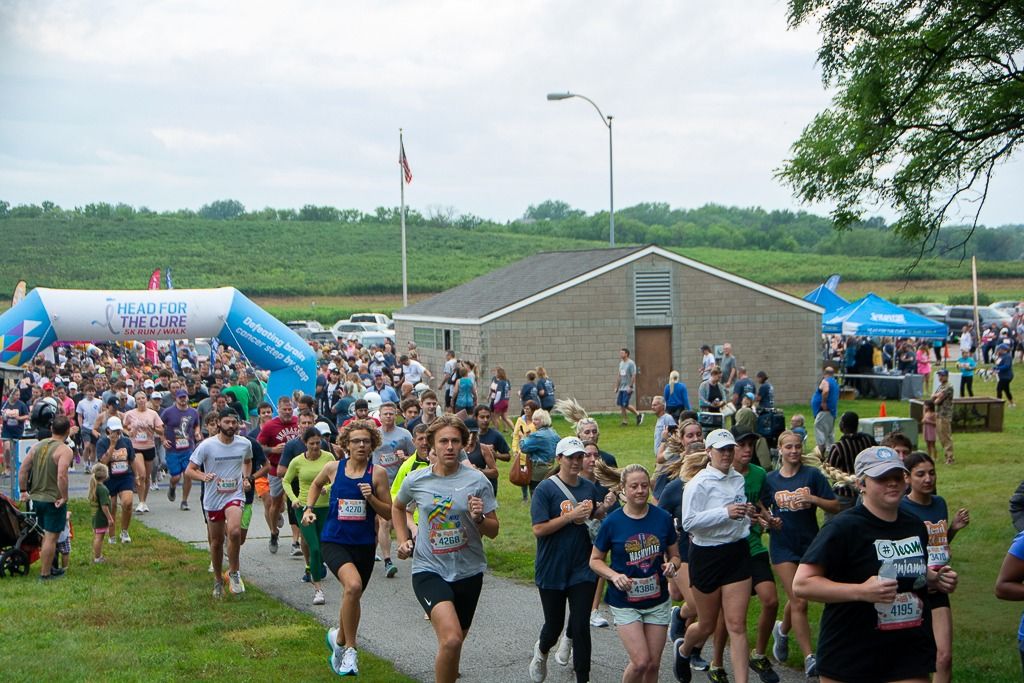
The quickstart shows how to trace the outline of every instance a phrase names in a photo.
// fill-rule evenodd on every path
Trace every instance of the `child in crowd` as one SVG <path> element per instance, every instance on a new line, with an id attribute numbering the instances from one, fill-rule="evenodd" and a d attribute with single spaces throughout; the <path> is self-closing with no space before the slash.
<path id="1" fill-rule="evenodd" d="M 934 401 L 930 400 L 924 400 L 924 410 L 922 418 L 922 434 L 925 441 L 928 455 L 934 459 L 936 456 L 935 441 L 936 443 L 936 414 Z"/>
<path id="2" fill-rule="evenodd" d="M 805 417 L 801 414 L 794 414 L 791 418 L 790 431 L 800 436 L 803 441 L 806 441 L 807 437 L 807 431 L 805 427 Z"/>
<path id="3" fill-rule="evenodd" d="M 114 520 L 110 507 L 110 494 L 104 483 L 109 478 L 109 471 L 107 466 L 102 463 L 98 463 L 92 467 L 89 485 L 88 499 L 95 507 L 92 523 L 94 533 L 92 546 L 93 550 L 93 563 L 100 563 L 105 562 L 105 558 L 102 553 L 104 537 L 109 531 L 110 527 L 114 525 Z"/>
<path id="4" fill-rule="evenodd" d="M 72 530 L 71 525 L 71 513 L 69 509 L 66 514 L 66 524 L 64 529 L 58 538 L 56 550 L 60 557 L 60 568 L 66 570 L 68 566 L 71 549 Z M 57 566 L 57 560 L 55 556 L 54 565 Z"/>

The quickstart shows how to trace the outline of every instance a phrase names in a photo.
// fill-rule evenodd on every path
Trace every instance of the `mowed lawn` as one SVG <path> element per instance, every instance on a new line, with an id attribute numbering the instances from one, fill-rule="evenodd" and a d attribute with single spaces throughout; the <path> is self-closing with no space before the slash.
<path id="1" fill-rule="evenodd" d="M 1016 632 L 1024 605 L 998 601 L 992 592 L 999 567 L 1015 534 L 1008 512 L 1008 499 L 1024 476 L 1020 446 L 1024 432 L 1024 408 L 1007 408 L 1003 432 L 954 434 L 957 463 L 953 466 L 937 465 L 939 493 L 946 499 L 951 511 L 967 506 L 971 511 L 971 524 L 958 535 L 952 546 L 952 566 L 960 573 L 960 586 L 952 598 L 954 625 L 954 680 L 997 682 L 1021 681 L 1020 659 L 1017 651 Z M 501 530 L 499 537 L 488 545 L 488 560 L 493 571 L 525 581 L 532 581 L 535 541 L 530 530 L 529 505 L 522 503 L 519 489 L 507 483 L 508 466 L 502 462 L 499 495 Z M 653 421 L 649 415 L 642 427 L 620 427 L 618 415 L 599 416 L 601 448 L 616 455 L 620 465 L 635 461 L 652 466 Z M 872 400 L 841 401 L 840 413 L 851 409 L 863 417 L 877 417 L 881 402 Z M 889 416 L 909 416 L 909 403 L 888 401 L 886 407 Z M 976 394 L 994 396 L 994 382 L 976 381 Z M 811 422 L 809 407 L 802 405 L 784 406 L 787 417 L 800 412 Z M 812 629 L 816 640 L 821 606 L 811 604 Z M 795 642 L 791 642 L 791 666 L 798 667 L 802 660 Z M 748 620 L 752 635 L 758 612 L 755 599 Z M 561 435 L 569 435 L 569 425 L 560 419 L 554 425 Z M 808 438 L 808 449 L 813 448 L 813 435 Z M 695 389 L 691 387 L 691 400 L 695 399 Z M 780 600 L 785 603 L 780 585 Z"/>
<path id="2" fill-rule="evenodd" d="M 106 546 L 107 564 L 92 564 L 88 506 L 84 501 L 73 501 L 74 520 L 78 520 L 69 572 L 64 578 L 43 584 L 38 579 L 38 564 L 33 564 L 30 576 L 0 579 L 0 614 L 4 615 L 0 647 L 0 677 L 11 682 L 110 680 L 114 681 L 326 681 L 338 679 L 329 666 L 324 627 L 308 615 L 288 607 L 248 584 L 246 594 L 213 600 L 207 570 L 209 555 L 138 523 L 132 527 L 132 547 Z M 361 652 L 359 680 L 379 682 L 410 682 L 387 662 Z"/>

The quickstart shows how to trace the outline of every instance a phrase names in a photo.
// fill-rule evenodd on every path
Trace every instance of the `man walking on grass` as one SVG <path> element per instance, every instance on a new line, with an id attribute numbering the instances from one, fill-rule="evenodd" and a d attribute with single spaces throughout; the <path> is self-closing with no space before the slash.
<path id="1" fill-rule="evenodd" d="M 65 528 L 67 521 L 65 505 L 68 499 L 68 470 L 74 454 L 65 442 L 70 432 L 70 420 L 65 416 L 54 416 L 50 429 L 52 436 L 32 447 L 21 464 L 19 472 L 19 489 L 23 499 L 32 501 L 37 520 L 43 531 L 43 537 L 40 558 L 40 581 L 46 581 L 57 578 L 65 573 L 64 569 L 52 567 L 58 538 Z M 28 479 L 31 472 L 31 487 Z"/>
<path id="2" fill-rule="evenodd" d="M 616 384 L 616 401 L 621 413 L 622 425 L 627 425 L 627 411 L 634 414 L 637 426 L 643 423 L 643 414 L 637 411 L 635 407 L 631 405 L 631 400 L 634 393 L 637 370 L 635 362 L 630 357 L 630 351 L 623 347 L 620 351 L 620 359 Z"/>

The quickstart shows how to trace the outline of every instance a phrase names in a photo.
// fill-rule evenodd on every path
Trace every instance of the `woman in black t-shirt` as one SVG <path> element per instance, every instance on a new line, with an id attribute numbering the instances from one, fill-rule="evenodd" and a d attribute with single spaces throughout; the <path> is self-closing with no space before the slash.
<path id="1" fill-rule="evenodd" d="M 935 647 L 927 599 L 928 589 L 950 594 L 956 588 L 957 576 L 947 565 L 935 571 L 927 567 L 928 536 L 922 521 L 899 508 L 906 485 L 906 469 L 897 453 L 888 447 L 873 447 L 862 450 L 855 460 L 855 471 L 862 494 L 862 504 L 844 512 L 823 528 L 804 555 L 792 584 L 796 596 L 825 604 L 818 642 L 818 670 L 822 683 L 841 680 L 849 683 L 891 681 L 929 681 L 929 674 L 935 670 Z"/>

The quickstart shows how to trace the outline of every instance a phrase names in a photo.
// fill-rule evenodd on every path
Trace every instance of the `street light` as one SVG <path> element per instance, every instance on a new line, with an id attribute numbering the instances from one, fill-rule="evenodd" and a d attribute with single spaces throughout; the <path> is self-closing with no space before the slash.
<path id="1" fill-rule="evenodd" d="M 579 98 L 584 100 L 591 104 L 600 116 L 602 124 L 607 127 L 609 134 L 609 184 L 610 206 L 610 215 L 609 219 L 610 229 L 609 236 L 610 246 L 615 247 L 614 200 L 613 163 L 612 128 L 613 116 L 605 116 L 595 102 L 583 95 L 569 92 L 563 93 L 549 93 L 546 100 L 553 101 L 559 101 L 572 98 Z"/>

